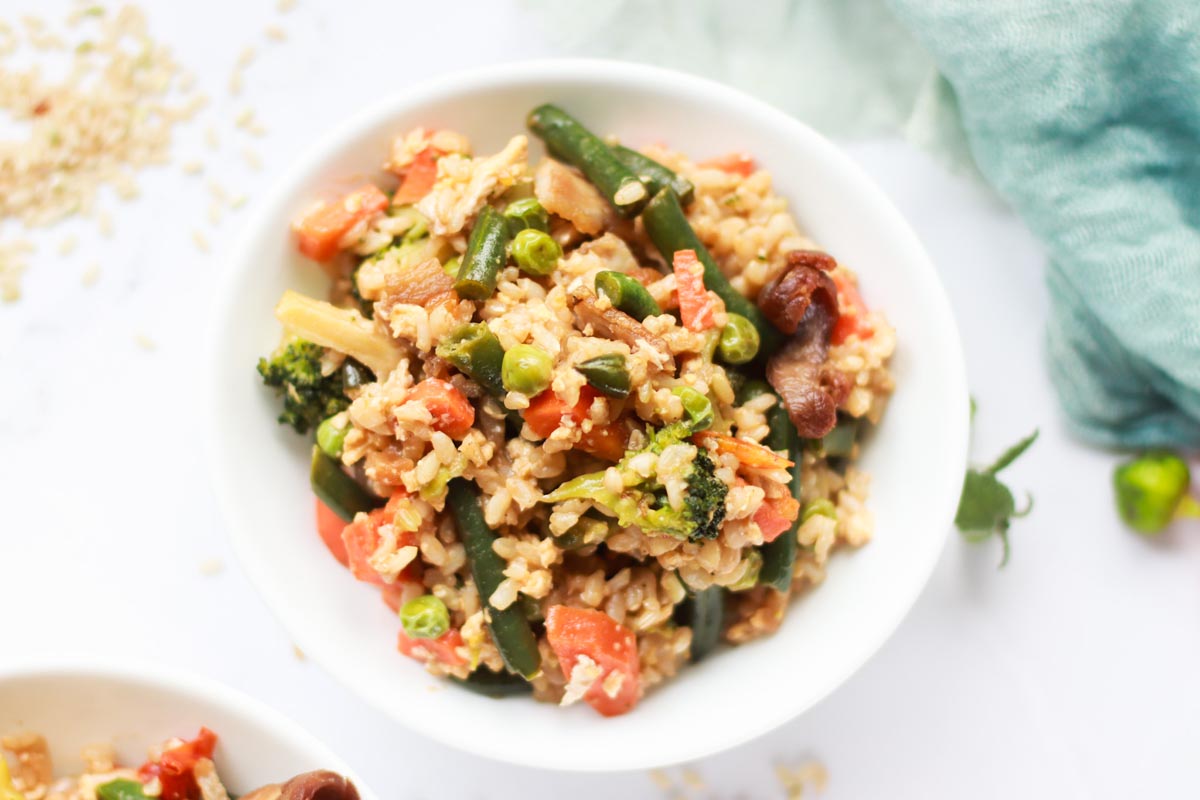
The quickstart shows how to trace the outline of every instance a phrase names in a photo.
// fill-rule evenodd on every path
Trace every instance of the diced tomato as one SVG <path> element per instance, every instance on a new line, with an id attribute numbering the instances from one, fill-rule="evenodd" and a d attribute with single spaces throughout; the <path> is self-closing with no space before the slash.
<path id="1" fill-rule="evenodd" d="M 731 153 L 701 162 L 699 166 L 709 168 L 719 169 L 726 172 L 747 177 L 757 170 L 756 162 L 751 156 L 745 153 Z"/>
<path id="2" fill-rule="evenodd" d="M 461 440 L 471 428 L 475 419 L 475 410 L 464 394 L 447 381 L 435 378 L 429 378 L 417 383 L 409 392 L 405 400 L 419 402 L 427 408 L 433 417 L 433 428 L 442 432 L 454 439 Z"/>
<path id="3" fill-rule="evenodd" d="M 398 650 L 403 654 L 421 661 L 431 659 L 449 666 L 463 666 L 468 662 L 456 651 L 465 644 L 459 631 L 453 628 L 437 639 L 416 639 L 409 637 L 401 628 L 398 638 Z"/>
<path id="4" fill-rule="evenodd" d="M 757 524 L 762 532 L 764 542 L 770 542 L 789 529 L 799 514 L 800 506 L 799 502 L 790 496 L 781 498 L 765 500 L 753 517 L 753 521 Z"/>
<path id="5" fill-rule="evenodd" d="M 293 227 L 298 237 L 299 248 L 302 254 L 316 261 L 328 261 L 337 254 L 339 240 L 358 222 L 387 207 L 389 198 L 373 184 L 366 184 L 332 203 L 324 203 L 315 207 L 294 223 Z"/>
<path id="6" fill-rule="evenodd" d="M 831 342 L 836 345 L 855 335 L 864 340 L 873 337 L 874 331 L 867 317 L 868 310 L 856 286 L 842 270 L 830 273 L 838 292 L 839 308 L 839 317 L 831 332 Z"/>
<path id="7" fill-rule="evenodd" d="M 162 800 L 196 800 L 201 796 L 193 771 L 196 764 L 200 759 L 211 759 L 217 742 L 216 734 L 203 726 L 194 740 L 184 742 L 164 752 L 157 761 L 148 761 L 138 769 L 138 778 L 144 782 L 157 778 L 161 784 L 162 790 L 159 796 Z"/>
<path id="8" fill-rule="evenodd" d="M 318 532 L 322 540 L 333 556 L 344 566 L 348 566 L 348 557 L 346 547 L 342 537 L 346 522 L 321 501 L 318 497 L 316 501 L 316 519 Z"/>
<path id="9" fill-rule="evenodd" d="M 399 205 L 415 203 L 424 197 L 431 189 L 436 181 L 437 171 L 437 159 L 442 153 L 434 147 L 426 147 L 415 155 L 412 164 L 408 167 L 401 185 L 393 197 L 392 204 Z"/>
<path id="10" fill-rule="evenodd" d="M 733 454 L 741 465 L 759 469 L 774 469 L 793 467 L 793 462 L 762 445 L 727 435 L 719 434 L 709 431 L 693 433 L 692 440 L 697 444 L 703 445 L 709 442 L 714 442 L 718 453 Z"/>
<path id="11" fill-rule="evenodd" d="M 583 698 L 603 716 L 615 716 L 628 712 L 637 704 L 642 692 L 636 636 L 629 628 L 620 624 L 602 611 L 555 605 L 550 608 L 545 621 L 547 639 L 569 679 L 580 658 L 585 655 L 600 667 L 601 674 Z M 611 696 L 604 686 L 605 682 L 620 681 Z M 615 673 L 620 679 L 609 678 Z"/>
<path id="12" fill-rule="evenodd" d="M 559 426 L 564 417 L 569 417 L 577 427 L 587 419 L 588 411 L 598 392 L 590 386 L 585 386 L 580 389 L 580 400 L 573 406 L 569 406 L 552 391 L 548 389 L 533 397 L 524 413 L 524 419 L 534 433 L 543 438 L 551 435 Z M 618 461 L 624 454 L 628 437 L 627 429 L 618 423 L 610 423 L 602 426 L 596 426 L 582 435 L 578 445 L 580 450 L 610 461 Z"/>
<path id="13" fill-rule="evenodd" d="M 716 326 L 716 317 L 718 310 L 724 312 L 724 304 L 716 294 L 706 290 L 703 280 L 704 270 L 694 250 L 682 250 L 674 252 L 673 261 L 681 318 L 685 327 L 694 332 L 702 332 Z"/>
<path id="14" fill-rule="evenodd" d="M 350 571 L 356 579 L 382 587 L 390 586 L 370 564 L 370 559 L 378 546 L 380 538 L 379 529 L 382 525 L 392 523 L 397 509 L 397 504 L 405 499 L 405 493 L 401 491 L 393 495 L 385 508 L 374 510 L 367 514 L 360 514 L 343 529 L 342 538 L 346 548 Z M 416 533 L 401 530 L 397 535 L 397 547 L 417 545 Z M 415 561 L 401 572 L 399 580 L 417 580 L 418 567 Z"/>

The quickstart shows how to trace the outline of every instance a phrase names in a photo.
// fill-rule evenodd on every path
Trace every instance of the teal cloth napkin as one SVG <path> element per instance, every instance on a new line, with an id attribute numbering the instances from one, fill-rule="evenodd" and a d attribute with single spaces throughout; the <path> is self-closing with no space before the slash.
<path id="1" fill-rule="evenodd" d="M 838 136 L 897 129 L 958 165 L 969 164 L 968 150 L 980 172 L 1047 245 L 1051 310 L 1047 333 L 1050 374 L 1073 427 L 1084 439 L 1107 446 L 1200 446 L 1200 0 L 823 0 L 764 0 L 755 4 L 672 0 L 529 0 L 569 49 L 678 66 L 741 85 Z"/>

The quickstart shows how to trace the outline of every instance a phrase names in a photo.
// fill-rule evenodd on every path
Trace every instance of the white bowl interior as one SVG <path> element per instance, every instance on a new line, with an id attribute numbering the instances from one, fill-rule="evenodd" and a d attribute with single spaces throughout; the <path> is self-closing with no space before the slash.
<path id="1" fill-rule="evenodd" d="M 0 672 L 0 736 L 25 730 L 46 736 L 58 775 L 76 774 L 82 769 L 81 748 L 94 744 L 113 744 L 122 764 L 139 765 L 146 760 L 147 749 L 175 736 L 190 738 L 204 725 L 219 735 L 214 759 L 228 788 L 237 795 L 311 770 L 328 769 L 355 779 L 344 762 L 289 720 L 261 704 L 208 681 L 117 669 L 41 666 Z M 373 800 L 374 796 L 356 779 L 363 800 Z"/>
<path id="2" fill-rule="evenodd" d="M 687 760 L 740 743 L 802 712 L 840 684 L 880 646 L 915 600 L 937 559 L 953 515 L 965 463 L 968 403 L 959 340 L 945 295 L 919 241 L 884 196 L 841 151 L 799 122 L 730 89 L 672 72 L 603 62 L 542 62 L 455 76 L 400 95 L 351 120 L 294 168 L 255 216 L 233 256 L 218 308 L 211 384 L 214 395 L 211 443 L 216 485 L 242 562 L 267 601 L 306 652 L 353 689 L 403 723 L 448 744 L 511 762 L 569 770 L 638 768 Z M 564 710 L 524 700 L 493 701 L 451 687 L 431 692 L 432 678 L 395 651 L 397 623 L 366 585 L 358 584 L 328 555 L 315 533 L 307 477 L 307 443 L 274 423 L 277 402 L 260 386 L 253 369 L 256 358 L 274 348 L 280 332 L 270 310 L 286 287 L 324 293 L 326 283 L 318 267 L 297 256 L 288 228 L 290 219 L 319 193 L 377 171 L 393 135 L 415 126 L 448 127 L 467 133 L 478 153 L 492 152 L 524 127 L 525 112 L 544 101 L 559 102 L 600 134 L 617 133 L 628 144 L 664 141 L 698 159 L 737 150 L 749 151 L 773 174 L 775 186 L 789 199 L 798 222 L 815 241 L 858 271 L 867 304 L 885 309 L 898 331 L 899 347 L 893 365 L 898 387 L 885 420 L 871 440 L 861 465 L 874 475 L 870 503 L 878 523 L 874 542 L 859 551 L 835 556 L 825 585 L 794 603 L 782 629 L 771 638 L 721 653 L 650 694 L 632 714 L 606 721 L 584 706 Z"/>

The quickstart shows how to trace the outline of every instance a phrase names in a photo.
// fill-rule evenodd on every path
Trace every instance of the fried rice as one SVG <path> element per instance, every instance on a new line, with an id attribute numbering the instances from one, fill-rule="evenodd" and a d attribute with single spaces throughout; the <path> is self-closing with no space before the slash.
<path id="1" fill-rule="evenodd" d="M 329 301 L 393 348 L 387 366 L 339 384 L 344 400 L 326 408 L 342 439 L 334 452 L 343 471 L 385 506 L 339 522 L 323 507 L 327 543 L 359 579 L 378 585 L 393 609 L 430 596 L 445 607 L 445 623 L 416 636 L 406 621 L 399 632 L 401 651 L 423 662 L 431 673 L 464 681 L 506 673 L 506 658 L 491 626 L 498 613 L 518 608 L 536 639 L 539 670 L 526 677 L 535 699 L 567 704 L 583 698 L 605 713 L 626 711 L 645 691 L 673 677 L 696 655 L 687 607 L 703 592 L 719 592 L 720 637 L 736 646 L 777 630 L 793 596 L 822 583 L 832 553 L 868 543 L 874 526 L 867 500 L 870 477 L 855 466 L 860 446 L 854 432 L 879 422 L 894 384 L 888 366 L 896 339 L 883 314 L 862 305 L 853 271 L 830 260 L 821 280 L 832 279 L 843 309 L 820 368 L 837 376 L 839 445 L 818 437 L 789 453 L 768 450 L 775 392 L 740 400 L 739 391 L 756 367 L 724 364 L 712 349 L 729 316 L 717 297 L 709 326 L 684 323 L 679 270 L 658 252 L 640 218 L 624 218 L 577 168 L 555 159 L 531 159 L 526 136 L 516 135 L 494 155 L 473 155 L 468 139 L 455 131 L 403 131 L 385 157 L 392 192 L 340 201 L 336 246 L 313 244 L 311 220 L 332 207 L 321 203 L 296 225 L 303 251 L 321 261 L 332 280 Z M 640 151 L 695 187 L 685 218 L 734 290 L 752 301 L 789 269 L 789 254 L 815 249 L 772 186 L 771 175 L 744 156 L 698 163 L 661 145 Z M 476 301 L 444 289 L 453 282 L 483 211 L 531 197 L 545 211 L 546 231 L 562 251 L 548 274 L 534 274 L 505 257 L 489 296 Z M 610 503 L 555 491 L 582 475 L 595 475 L 597 492 L 611 499 L 639 480 L 662 509 L 681 510 L 694 493 L 688 481 L 706 456 L 725 496 L 711 536 L 692 536 L 623 523 Z M 537 394 L 506 388 L 494 393 L 442 356 L 441 346 L 472 323 L 482 323 L 506 352 L 530 344 L 548 358 L 549 373 Z M 586 649 L 558 646 L 548 621 L 557 607 L 602 613 L 636 650 L 627 667 Z M 488 596 L 482 596 L 448 494 L 455 479 L 473 484 L 503 577 Z M 613 302 L 595 289 L 597 275 L 608 270 L 636 278 L 661 310 L 640 320 L 633 337 L 599 324 Z M 776 535 L 781 513 L 786 535 L 799 542 L 789 581 L 769 587 L 756 581 L 762 550 Z M 627 396 L 596 391 L 582 366 L 615 355 L 629 376 Z M 683 387 L 708 400 L 713 421 L 708 431 L 657 443 L 662 432 L 689 421 Z M 330 378 L 358 355 L 320 340 L 322 377 Z M 460 396 L 471 420 L 446 423 L 444 399 Z M 530 422 L 549 397 L 563 413 L 548 424 Z M 290 343 L 306 337 L 293 318 L 281 313 Z M 601 695 L 632 700 L 615 709 Z M 614 435 L 619 443 L 615 453 L 601 444 Z M 858 314 L 850 328 L 839 329 L 847 314 Z M 798 497 L 790 483 L 799 469 Z"/>

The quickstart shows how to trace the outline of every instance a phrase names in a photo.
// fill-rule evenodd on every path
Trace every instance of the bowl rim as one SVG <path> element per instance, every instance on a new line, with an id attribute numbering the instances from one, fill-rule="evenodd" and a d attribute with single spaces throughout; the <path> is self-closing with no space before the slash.
<path id="1" fill-rule="evenodd" d="M 260 700 L 210 677 L 161 665 L 103 658 L 79 658 L 56 657 L 48 659 L 18 659 L 0 664 L 0 685 L 26 680 L 55 679 L 78 680 L 109 680 L 181 695 L 217 708 L 230 715 L 246 718 L 269 734 L 272 741 L 281 742 L 295 750 L 312 754 L 323 767 L 336 772 L 352 780 L 364 800 L 377 800 L 377 796 L 349 764 L 321 740 L 287 715 Z M 197 725 L 208 724 L 203 720 L 196 720 Z M 38 731 L 52 738 L 52 732 Z M 146 742 L 147 747 L 158 743 Z"/>
<path id="2" fill-rule="evenodd" d="M 960 334 L 946 290 L 926 249 L 910 224 L 866 171 L 837 145 L 804 122 L 743 91 L 709 79 L 661 67 L 619 60 L 584 58 L 545 58 L 474 67 L 431 77 L 373 101 L 315 138 L 257 200 L 226 256 L 211 310 L 205 373 L 208 377 L 206 459 L 222 518 L 238 562 L 273 615 L 296 642 L 328 674 L 359 697 L 403 725 L 450 748 L 502 762 L 543 769 L 594 773 L 653 768 L 682 763 L 725 751 L 765 735 L 820 703 L 861 669 L 893 635 L 928 584 L 949 536 L 967 462 L 969 427 L 966 369 Z M 853 653 L 853 668 L 825 682 L 806 703 L 765 708 L 749 724 L 724 728 L 699 745 L 687 740 L 597 763 L 577 757 L 540 758 L 524 749 L 489 743 L 482 737 L 456 738 L 448 732 L 403 716 L 332 667 L 325 643 L 286 612 L 287 604 L 269 588 L 265 565 L 247 557 L 246 532 L 233 498 L 234 490 L 222 473 L 221 421 L 218 413 L 225 342 L 237 324 L 231 312 L 243 272 L 253 264 L 252 248 L 259 231 L 270 222 L 278 207 L 306 187 L 305 177 L 345 148 L 349 141 L 384 118 L 454 95 L 501 88 L 549 76 L 558 81 L 600 82 L 633 87 L 702 95 L 782 129 L 827 160 L 834 161 L 861 200 L 889 222 L 895 236 L 907 241 L 908 261 L 928 286 L 929 307 L 924 310 L 938 329 L 947 393 L 961 397 L 962 403 L 951 404 L 941 434 L 955 467 L 929 495 L 939 498 L 939 514 L 932 517 L 928 556 L 904 591 Z"/>

